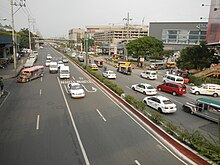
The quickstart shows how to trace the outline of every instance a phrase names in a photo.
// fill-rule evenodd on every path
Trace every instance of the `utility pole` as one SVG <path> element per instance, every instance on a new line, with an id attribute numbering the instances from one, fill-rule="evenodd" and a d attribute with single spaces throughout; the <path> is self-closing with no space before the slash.
<path id="1" fill-rule="evenodd" d="M 126 43 L 124 43 L 124 53 L 125 59 L 127 62 L 128 57 L 127 48 L 126 50 L 126 45 L 128 42 L 130 38 L 130 21 L 132 20 L 129 15 L 129 13 L 128 11 L 127 18 L 123 18 L 123 20 L 127 21 L 126 26 L 127 32 L 126 39 Z"/>
<path id="2" fill-rule="evenodd" d="M 29 49 L 32 50 L 31 37 L 31 22 L 33 25 L 33 32 L 35 32 L 34 24 L 32 23 L 35 23 L 35 19 L 29 17 L 31 16 L 28 16 L 28 17 L 29 31 Z"/>
<path id="3" fill-rule="evenodd" d="M 14 15 L 20 8 L 24 6 L 25 7 L 26 7 L 25 2 L 25 0 L 19 0 L 22 1 L 18 4 L 12 0 L 10 1 L 11 3 L 11 10 L 12 26 L 12 37 L 13 51 L 14 67 L 14 69 L 17 69 L 17 54 L 16 56 L 17 52 L 16 50 L 15 35 L 14 20 Z M 20 6 L 14 13 L 14 10 L 13 5 L 14 6 Z"/>
<path id="4" fill-rule="evenodd" d="M 32 49 L 31 44 L 31 34 L 30 29 L 31 31 L 30 26 L 30 20 L 32 19 L 28 18 L 29 30 L 29 49 L 31 50 Z"/>

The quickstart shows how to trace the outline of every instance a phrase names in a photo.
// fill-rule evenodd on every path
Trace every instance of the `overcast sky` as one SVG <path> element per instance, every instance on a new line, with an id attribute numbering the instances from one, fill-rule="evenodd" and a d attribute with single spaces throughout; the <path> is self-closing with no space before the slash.
<path id="1" fill-rule="evenodd" d="M 56 0 L 26 0 L 26 7 L 23 7 L 14 14 L 15 20 L 15 29 L 19 30 L 22 28 L 28 28 L 28 15 L 37 22 L 31 25 L 31 30 L 35 29 L 41 33 L 43 37 L 68 37 L 68 31 L 72 28 L 85 28 L 85 26 L 94 25 L 109 25 L 113 24 L 118 25 L 124 25 L 123 18 L 127 17 L 128 11 L 132 20 L 131 24 L 141 24 L 144 19 L 144 25 L 149 25 L 149 22 L 158 22 L 162 21 L 171 22 L 176 22 L 180 21 L 189 22 L 189 21 L 196 22 L 202 21 L 206 22 L 209 20 L 205 19 L 201 20 L 200 17 L 207 18 L 209 15 L 209 6 L 202 7 L 202 4 L 209 5 L 212 0 L 131 0 L 133 1 L 125 0 Z M 1 20 L 2 25 L 11 24 L 11 15 L 10 0 L 0 0 L 0 18 L 7 18 L 6 22 Z M 20 7 L 14 6 L 14 12 Z M 20 2 L 20 0 L 13 0 L 16 2 Z"/>

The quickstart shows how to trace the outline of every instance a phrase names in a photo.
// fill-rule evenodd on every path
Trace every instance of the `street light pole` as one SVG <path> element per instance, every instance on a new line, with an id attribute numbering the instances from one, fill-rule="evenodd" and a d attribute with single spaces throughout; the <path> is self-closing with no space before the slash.
<path id="1" fill-rule="evenodd" d="M 13 51 L 14 67 L 15 71 L 17 68 L 17 58 L 16 54 L 17 54 L 16 50 L 15 35 L 14 20 L 14 15 L 20 8 L 24 6 L 25 7 L 26 7 L 25 2 L 25 0 L 19 0 L 22 1 L 18 4 L 12 0 L 10 1 L 11 5 L 11 10 L 12 26 L 12 37 Z M 13 5 L 14 7 L 14 5 L 16 6 L 20 6 L 14 13 Z"/>
<path id="2" fill-rule="evenodd" d="M 28 18 L 29 30 L 29 49 L 31 50 L 32 49 L 31 44 L 31 38 L 30 25 L 30 18 Z"/>
<path id="3" fill-rule="evenodd" d="M 133 20 L 129 17 L 129 13 L 128 11 L 127 18 L 122 19 L 127 21 L 126 26 L 127 30 L 126 43 L 124 43 L 124 52 L 126 62 L 128 58 L 127 48 L 126 50 L 126 44 L 128 43 L 130 36 L 130 32 L 129 27 L 130 29 L 129 25 L 130 27 L 130 21 Z"/>
<path id="4" fill-rule="evenodd" d="M 14 3 L 13 5 L 13 0 L 11 0 L 11 10 L 12 24 L 12 37 L 13 51 L 14 66 L 14 69 L 17 69 L 17 59 L 16 54 L 15 39 L 14 24 L 14 12 L 13 7 Z"/>

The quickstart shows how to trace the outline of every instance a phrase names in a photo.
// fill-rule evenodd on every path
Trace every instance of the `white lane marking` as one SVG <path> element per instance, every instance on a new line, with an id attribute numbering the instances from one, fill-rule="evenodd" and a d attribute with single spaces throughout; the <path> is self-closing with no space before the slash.
<path id="1" fill-rule="evenodd" d="M 65 103 L 68 110 L 69 116 L 71 120 L 73 128 L 74 128 L 79 144 L 84 158 L 86 165 L 90 165 L 90 163 L 88 159 L 87 155 L 81 140 L 79 133 L 74 120 L 73 117 L 72 112 L 71 114 L 70 108 L 69 106 L 66 98 L 62 87 L 58 77 L 57 78 L 61 91 L 62 92 Z"/>
<path id="2" fill-rule="evenodd" d="M 72 76 L 73 80 L 76 80 L 74 76 Z"/>
<path id="3" fill-rule="evenodd" d="M 125 86 L 126 88 L 131 89 L 131 87 L 127 86 Z"/>
<path id="4" fill-rule="evenodd" d="M 67 86 L 65 84 L 64 87 L 66 91 L 66 93 L 69 93 L 67 89 Z"/>
<path id="5" fill-rule="evenodd" d="M 36 130 L 39 130 L 40 119 L 40 115 L 37 115 L 36 128 Z"/>
<path id="6" fill-rule="evenodd" d="M 83 77 L 79 77 L 80 81 L 81 80 L 85 79 Z"/>
<path id="7" fill-rule="evenodd" d="M 141 165 L 138 160 L 136 160 L 134 161 L 136 165 Z"/>
<path id="8" fill-rule="evenodd" d="M 86 77 L 92 81 L 108 98 L 114 103 L 128 116 L 138 125 L 153 138 L 160 144 L 169 152 L 180 161 L 184 164 L 186 165 L 189 164 L 180 158 L 181 157 L 185 157 L 186 160 L 187 158 L 187 157 L 177 150 L 177 152 L 182 156 L 177 156 L 179 154 L 176 154 L 173 152 L 167 147 L 158 139 L 138 122 L 139 121 L 149 129 L 152 130 L 152 128 L 144 123 L 143 121 L 136 116 L 133 116 L 133 117 L 127 112 L 130 112 L 127 108 L 119 103 L 118 102 L 120 101 L 115 101 L 115 98 L 110 94 L 101 86 L 94 80 L 90 77 L 83 71 L 73 62 L 71 60 L 71 62 L 76 68 L 78 70 Z M 187 160 L 192 164 L 196 164 L 190 159 Z M 174 149 L 175 148 L 171 146 L 171 148 L 172 148 Z M 137 122 L 135 119 L 135 118 L 138 120 Z M 166 140 L 165 143 L 168 143 Z"/>
<path id="9" fill-rule="evenodd" d="M 42 89 L 40 89 L 40 97 L 42 94 Z"/>
<path id="10" fill-rule="evenodd" d="M 41 83 L 43 81 L 43 77 L 41 77 Z"/>
<path id="11" fill-rule="evenodd" d="M 4 103 L 7 99 L 9 97 L 10 93 L 11 92 L 7 91 L 8 93 L 8 94 L 4 100 L 0 105 L 0 109 Z"/>
<path id="12" fill-rule="evenodd" d="M 137 121 L 139 121 L 144 125 L 150 130 L 152 130 L 152 128 L 144 123 L 143 121 L 136 116 L 131 116 L 129 112 L 131 112 L 123 105 L 121 105 L 119 101 L 115 100 L 115 98 L 105 90 L 102 86 L 97 83 L 92 79 L 85 73 L 82 71 L 77 67 L 77 68 L 81 73 L 85 75 L 86 78 L 87 76 L 89 80 L 90 78 L 98 88 L 116 105 L 128 116 L 138 125 L 153 138 L 167 150 L 167 151 L 181 162 L 186 165 L 189 164 L 180 158 L 183 157 L 185 157 L 186 160 L 187 158 L 182 153 L 177 150 L 180 156 L 177 156 L 178 154 L 176 154 L 167 147 L 154 135 L 151 133 L 143 126 Z M 192 164 L 196 164 L 190 159 L 187 160 Z M 170 145 L 171 147 L 171 148 L 175 149 L 174 147 Z M 168 143 L 166 140 L 165 143 Z"/>
<path id="13" fill-rule="evenodd" d="M 92 90 L 91 91 L 87 89 L 84 85 L 81 84 L 84 89 L 88 92 L 90 93 L 98 91 L 97 90 L 97 89 L 93 87 L 92 86 Z"/>
<path id="14" fill-rule="evenodd" d="M 97 112 L 102 119 L 106 122 L 107 120 L 105 118 L 97 108 L 96 110 Z"/>

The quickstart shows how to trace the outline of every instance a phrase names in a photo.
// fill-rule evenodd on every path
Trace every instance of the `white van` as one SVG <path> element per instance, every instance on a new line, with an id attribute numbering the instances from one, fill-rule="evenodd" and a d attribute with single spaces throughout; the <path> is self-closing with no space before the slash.
<path id="1" fill-rule="evenodd" d="M 198 95 L 200 94 L 207 95 L 212 95 L 214 97 L 220 96 L 220 85 L 216 84 L 202 84 L 201 86 L 197 86 L 191 87 L 190 92 L 190 93 Z"/>
<path id="2" fill-rule="evenodd" d="M 49 67 L 49 72 L 52 73 L 58 73 L 58 63 L 56 62 L 50 62 Z"/>
<path id="3" fill-rule="evenodd" d="M 157 72 L 154 70 L 147 70 L 143 72 L 139 75 L 143 78 L 144 78 L 152 80 L 156 80 L 157 78 Z"/>
<path id="4" fill-rule="evenodd" d="M 60 67 L 59 77 L 62 79 L 63 78 L 70 78 L 70 73 L 69 66 L 64 66 L 66 65 Z"/>
<path id="5" fill-rule="evenodd" d="M 170 74 L 166 74 L 163 78 L 163 82 L 166 82 L 164 83 L 169 82 L 173 82 L 181 84 L 184 84 L 184 80 L 183 77 L 178 76 Z"/>

